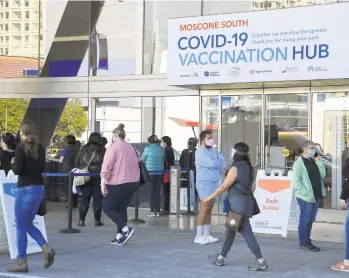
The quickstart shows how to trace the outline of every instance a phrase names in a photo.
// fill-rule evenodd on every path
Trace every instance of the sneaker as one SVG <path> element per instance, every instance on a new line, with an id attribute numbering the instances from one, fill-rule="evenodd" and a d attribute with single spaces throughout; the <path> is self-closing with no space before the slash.
<path id="1" fill-rule="evenodd" d="M 154 212 L 150 212 L 147 216 L 148 217 L 156 217 L 156 214 Z"/>
<path id="2" fill-rule="evenodd" d="M 196 243 L 202 245 L 204 245 L 210 243 L 206 237 L 201 236 L 197 236 L 196 238 L 195 236 L 194 243 Z"/>
<path id="3" fill-rule="evenodd" d="M 211 235 L 207 237 L 207 239 L 209 242 L 210 243 L 214 243 L 218 242 L 218 238 L 212 237 Z"/>
<path id="4" fill-rule="evenodd" d="M 300 244 L 299 246 L 301 250 L 309 252 L 319 252 L 320 250 L 320 248 L 315 246 L 312 244 Z"/>
<path id="5" fill-rule="evenodd" d="M 219 259 L 219 254 L 217 253 L 213 253 L 215 254 L 210 254 L 208 258 L 210 262 L 217 265 L 218 266 L 224 266 L 224 258 Z"/>
<path id="6" fill-rule="evenodd" d="M 129 227 L 127 232 L 123 232 L 123 236 L 119 241 L 119 245 L 123 245 L 127 243 L 128 241 L 132 236 L 134 232 L 134 229 Z"/>
<path id="7" fill-rule="evenodd" d="M 331 266 L 331 269 L 335 271 L 348 272 L 349 272 L 349 266 L 344 265 L 344 262 L 342 261 L 340 262 L 335 265 Z"/>
<path id="8" fill-rule="evenodd" d="M 268 269 L 268 265 L 266 261 L 265 260 L 261 263 L 260 264 L 257 260 L 255 264 L 251 265 L 248 266 L 248 270 L 251 271 L 266 271 Z"/>
<path id="9" fill-rule="evenodd" d="M 156 212 L 155 215 L 155 217 L 160 217 L 160 213 Z"/>
<path id="10" fill-rule="evenodd" d="M 120 242 L 121 239 L 117 239 L 116 237 L 110 241 L 110 244 L 115 245 L 121 245 Z"/>

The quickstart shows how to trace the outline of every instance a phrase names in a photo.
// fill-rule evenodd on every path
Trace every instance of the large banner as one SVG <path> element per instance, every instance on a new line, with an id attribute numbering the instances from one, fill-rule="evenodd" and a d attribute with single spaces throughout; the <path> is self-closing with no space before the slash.
<path id="1" fill-rule="evenodd" d="M 11 179 L 4 179 L 0 185 L 1 189 L 0 191 L 2 210 L 3 208 L 3 215 L 0 217 L 4 217 L 6 229 L 8 243 L 10 254 L 11 259 L 15 259 L 18 255 L 17 246 L 16 219 L 15 221 L 14 207 L 16 190 L 17 178 Z M 28 240 L 27 254 L 41 252 L 41 247 L 27 234 Z M 42 233 L 45 239 L 47 240 L 47 236 L 43 217 L 36 215 L 33 223 Z"/>
<path id="2" fill-rule="evenodd" d="M 265 170 L 260 170 L 257 172 L 256 183 L 256 190 L 254 194 L 260 208 L 261 214 L 254 216 L 251 220 L 252 230 L 257 233 L 272 234 L 277 234 L 286 237 L 287 235 L 290 217 L 292 199 L 293 195 L 292 176 L 292 171 L 288 171 L 288 176 L 283 176 L 282 171 L 272 171 L 270 176 L 266 175 Z"/>
<path id="3" fill-rule="evenodd" d="M 251 82 L 349 78 L 349 40 L 343 39 L 349 25 L 349 2 L 340 4 L 325 5 L 255 12 L 216 15 L 212 16 L 170 19 L 168 30 L 168 66 L 167 73 L 169 85 L 228 83 Z"/>

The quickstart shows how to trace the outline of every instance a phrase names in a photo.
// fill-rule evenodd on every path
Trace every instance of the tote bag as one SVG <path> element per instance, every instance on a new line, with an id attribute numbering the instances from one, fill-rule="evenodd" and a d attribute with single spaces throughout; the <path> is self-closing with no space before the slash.
<path id="1" fill-rule="evenodd" d="M 151 179 L 150 175 L 144 163 L 140 158 L 136 149 L 134 148 L 136 154 L 139 160 L 140 178 L 140 185 L 143 185 L 149 182 Z"/>

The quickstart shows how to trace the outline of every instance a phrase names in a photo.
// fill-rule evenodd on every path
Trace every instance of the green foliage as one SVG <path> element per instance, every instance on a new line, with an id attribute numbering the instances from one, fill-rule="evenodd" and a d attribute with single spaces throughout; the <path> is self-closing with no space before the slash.
<path id="1" fill-rule="evenodd" d="M 78 99 L 73 99 L 68 101 L 62 114 L 58 124 L 56 128 L 53 143 L 58 144 L 62 142 L 64 137 L 70 134 L 75 136 L 80 137 L 87 127 L 88 121 L 87 116 L 82 105 L 81 101 Z M 0 133 L 10 132 L 15 134 L 18 130 L 27 108 L 30 100 L 22 99 L 0 99 Z"/>
<path id="2" fill-rule="evenodd" d="M 0 132 L 3 133 L 8 132 L 16 134 L 18 130 L 27 108 L 27 107 L 29 103 L 29 100 L 23 99 L 0 99 Z"/>

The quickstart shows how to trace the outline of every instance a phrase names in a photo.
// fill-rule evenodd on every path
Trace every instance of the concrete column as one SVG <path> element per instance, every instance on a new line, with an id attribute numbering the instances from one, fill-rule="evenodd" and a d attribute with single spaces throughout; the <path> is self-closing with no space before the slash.
<path id="1" fill-rule="evenodd" d="M 88 134 L 90 134 L 96 130 L 96 98 L 89 98 L 88 101 Z"/>
<path id="2" fill-rule="evenodd" d="M 153 124 L 155 120 L 155 118 L 153 106 L 153 98 L 151 97 L 144 97 L 142 100 L 142 109 L 141 107 L 142 113 L 142 142 L 147 142 L 148 137 L 154 133 L 155 131 L 153 127 Z"/>

